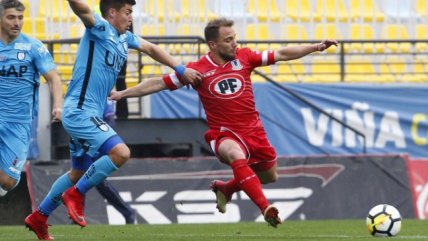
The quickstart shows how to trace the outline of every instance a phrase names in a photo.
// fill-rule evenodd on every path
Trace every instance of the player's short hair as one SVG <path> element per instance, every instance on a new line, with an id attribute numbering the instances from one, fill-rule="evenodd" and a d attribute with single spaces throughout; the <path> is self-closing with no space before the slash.
<path id="1" fill-rule="evenodd" d="M 218 18 L 210 21 L 208 23 L 205 28 L 204 32 L 205 36 L 205 40 L 206 42 L 210 41 L 214 41 L 218 39 L 219 35 L 219 28 L 222 27 L 232 27 L 234 23 L 234 21 L 226 18 Z"/>
<path id="2" fill-rule="evenodd" d="M 125 4 L 135 5 L 137 1 L 133 0 L 100 0 L 100 4 L 99 4 L 101 15 L 106 18 L 109 7 L 110 8 L 113 8 L 117 10 L 121 9 Z"/>
<path id="3" fill-rule="evenodd" d="M 5 10 L 7 9 L 14 8 L 18 11 L 23 11 L 25 10 L 25 6 L 18 0 L 0 0 L 0 17 L 3 17 L 4 13 Z"/>

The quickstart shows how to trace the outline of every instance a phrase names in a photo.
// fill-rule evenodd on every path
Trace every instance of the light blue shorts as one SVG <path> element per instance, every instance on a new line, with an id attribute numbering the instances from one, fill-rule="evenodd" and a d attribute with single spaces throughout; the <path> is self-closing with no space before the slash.
<path id="1" fill-rule="evenodd" d="M 62 123 L 64 128 L 71 138 L 70 147 L 70 153 L 72 157 L 81 157 L 86 154 L 92 157 L 98 156 L 100 149 L 107 140 L 114 138 L 117 134 L 107 123 L 103 121 L 101 117 L 89 115 L 83 111 L 79 110 L 73 110 L 71 111 L 64 111 L 62 117 Z M 123 141 L 121 139 L 116 144 Z M 109 146 L 111 150 L 114 146 Z M 107 154 L 109 153 L 103 153 L 100 155 Z"/>
<path id="2" fill-rule="evenodd" d="M 21 173 L 24 167 L 26 160 L 29 146 L 30 138 L 30 128 L 31 124 L 24 124 L 18 123 L 4 122 L 0 121 L 0 167 L 2 171 L 12 178 L 18 181 L 20 180 Z"/>

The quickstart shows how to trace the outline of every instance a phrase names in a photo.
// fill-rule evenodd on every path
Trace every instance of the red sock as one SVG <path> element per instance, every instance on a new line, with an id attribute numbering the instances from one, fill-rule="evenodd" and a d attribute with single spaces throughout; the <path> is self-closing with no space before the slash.
<path id="1" fill-rule="evenodd" d="M 225 187 L 224 191 L 228 192 L 229 195 L 233 195 L 232 194 L 241 190 L 240 185 L 239 187 L 238 183 L 235 178 L 231 178 L 233 179 L 228 180 L 225 185 L 226 189 Z"/>
<path id="2" fill-rule="evenodd" d="M 233 171 L 235 182 L 250 198 L 260 209 L 262 212 L 269 204 L 266 198 L 263 193 L 261 183 L 257 176 L 254 172 L 248 165 L 246 159 L 240 159 L 231 163 L 230 167 L 231 166 Z"/>

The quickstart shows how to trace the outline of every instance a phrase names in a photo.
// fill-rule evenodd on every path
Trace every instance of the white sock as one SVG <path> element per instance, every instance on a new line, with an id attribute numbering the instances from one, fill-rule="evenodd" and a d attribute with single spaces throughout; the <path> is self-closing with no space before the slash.
<path id="1" fill-rule="evenodd" d="M 6 195 L 8 191 L 4 190 L 0 185 L 0 197 L 2 197 Z"/>

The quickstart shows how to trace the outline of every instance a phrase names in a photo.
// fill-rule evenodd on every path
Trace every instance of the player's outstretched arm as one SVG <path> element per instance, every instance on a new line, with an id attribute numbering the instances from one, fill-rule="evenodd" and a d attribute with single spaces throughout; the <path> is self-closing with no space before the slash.
<path id="1" fill-rule="evenodd" d="M 45 79 L 46 79 L 49 86 L 50 91 L 53 98 L 52 115 L 53 121 L 60 121 L 61 119 L 63 98 L 62 87 L 61 79 L 56 69 L 55 69 L 43 74 L 43 75 Z"/>
<path id="2" fill-rule="evenodd" d="M 284 61 L 296 59 L 300 58 L 314 52 L 319 51 L 324 51 L 324 50 L 329 48 L 333 45 L 337 46 L 338 42 L 335 40 L 324 40 L 320 42 L 320 43 L 308 45 L 304 45 L 286 46 L 279 49 L 275 51 L 275 61 Z"/>
<path id="3" fill-rule="evenodd" d="M 181 64 L 174 58 L 169 54 L 157 45 L 140 38 L 140 44 L 138 50 L 148 55 L 158 62 L 168 66 L 175 70 L 184 82 L 186 84 L 191 84 L 194 86 L 198 86 L 203 76 L 197 71 L 193 69 L 187 68 Z"/>
<path id="4" fill-rule="evenodd" d="M 70 6 L 73 11 L 82 21 L 86 27 L 91 27 L 95 25 L 95 18 L 91 9 L 84 1 L 80 0 L 66 0 L 68 1 Z"/>
<path id="5" fill-rule="evenodd" d="M 167 89 L 167 87 L 162 78 L 163 77 L 156 77 L 152 78 L 144 79 L 142 82 L 135 86 L 121 91 L 117 91 L 113 90 L 108 97 L 112 100 L 116 100 L 117 101 L 124 98 L 133 97 L 138 97 L 147 95 L 161 91 Z"/>

